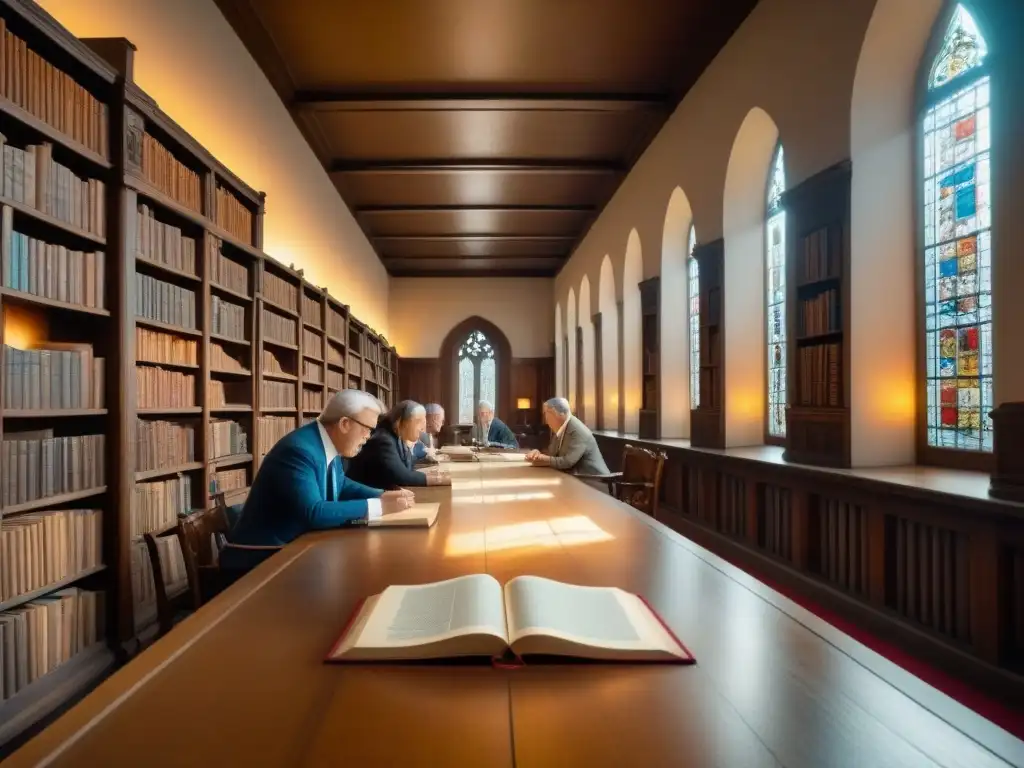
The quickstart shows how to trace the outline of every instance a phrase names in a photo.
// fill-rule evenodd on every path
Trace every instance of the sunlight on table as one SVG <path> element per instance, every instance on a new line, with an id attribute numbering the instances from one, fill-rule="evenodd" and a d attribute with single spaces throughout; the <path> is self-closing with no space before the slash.
<path id="1" fill-rule="evenodd" d="M 497 526 L 480 531 L 453 534 L 449 536 L 445 548 L 445 557 L 456 557 L 521 548 L 543 548 L 577 546 L 612 540 L 614 536 L 603 530 L 587 516 L 579 515 Z"/>

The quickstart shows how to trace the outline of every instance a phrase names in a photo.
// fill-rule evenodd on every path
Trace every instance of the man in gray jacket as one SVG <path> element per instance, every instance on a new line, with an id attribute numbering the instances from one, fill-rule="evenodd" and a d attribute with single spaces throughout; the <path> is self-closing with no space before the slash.
<path id="1" fill-rule="evenodd" d="M 536 466 L 547 466 L 574 474 L 586 474 L 591 475 L 608 474 L 609 470 L 601 454 L 595 437 L 585 424 L 572 415 L 568 401 L 563 398 L 553 398 L 545 402 L 543 409 L 543 417 L 553 436 L 545 454 L 533 449 L 526 455 L 526 459 Z"/>

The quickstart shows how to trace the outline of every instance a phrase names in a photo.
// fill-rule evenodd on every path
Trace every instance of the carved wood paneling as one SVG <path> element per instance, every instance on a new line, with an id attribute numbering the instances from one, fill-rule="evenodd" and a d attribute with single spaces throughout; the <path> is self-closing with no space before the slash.
<path id="1" fill-rule="evenodd" d="M 747 521 L 747 485 L 744 479 L 731 474 L 723 473 L 720 476 L 720 510 L 716 523 L 719 531 L 733 538 L 741 539 L 746 537 Z"/>
<path id="2" fill-rule="evenodd" d="M 817 561 L 811 565 L 819 575 L 834 585 L 848 591 L 867 596 L 869 584 L 869 548 L 868 516 L 866 510 L 859 505 L 827 497 L 815 497 L 815 514 L 811 517 L 812 533 L 817 540 Z"/>
<path id="3" fill-rule="evenodd" d="M 763 501 L 758 520 L 758 546 L 772 555 L 788 560 L 792 552 L 792 499 L 790 490 L 767 483 L 763 488 Z"/>

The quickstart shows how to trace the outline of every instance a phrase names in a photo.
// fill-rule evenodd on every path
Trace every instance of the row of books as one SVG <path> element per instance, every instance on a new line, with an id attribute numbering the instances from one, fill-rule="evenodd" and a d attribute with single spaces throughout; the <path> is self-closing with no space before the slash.
<path id="1" fill-rule="evenodd" d="M 268 381 L 264 380 L 261 385 L 261 395 L 260 406 L 267 408 L 296 408 L 296 384 L 286 382 Z"/>
<path id="2" fill-rule="evenodd" d="M 208 390 L 210 407 L 215 408 L 229 406 L 251 406 L 252 389 L 250 381 L 232 381 L 210 380 Z"/>
<path id="3" fill-rule="evenodd" d="M 137 419 L 136 426 L 136 471 L 140 472 L 184 465 L 196 461 L 195 446 L 195 438 L 196 424 L 173 422 L 163 420 Z"/>
<path id="4" fill-rule="evenodd" d="M 344 366 L 345 362 L 344 349 L 335 344 L 335 343 L 328 341 L 327 358 L 329 363 L 340 366 Z"/>
<path id="5" fill-rule="evenodd" d="M 210 356 L 210 367 L 212 371 L 219 372 L 243 374 L 249 374 L 249 368 L 246 362 L 247 353 L 240 351 L 234 351 L 215 342 L 210 344 L 209 350 Z"/>
<path id="6" fill-rule="evenodd" d="M 257 420 L 256 430 L 257 434 L 257 442 L 261 455 L 265 455 L 276 442 L 296 428 L 296 418 L 291 416 L 260 416 Z"/>
<path id="7" fill-rule="evenodd" d="M 323 328 L 323 304 L 319 298 L 309 296 L 303 293 L 302 298 L 302 320 L 322 330 Z"/>
<path id="8" fill-rule="evenodd" d="M 197 329 L 195 292 L 161 280 L 148 275 L 135 273 L 136 304 L 136 316 L 189 329 Z"/>
<path id="9" fill-rule="evenodd" d="M 40 342 L 40 348 L 24 350 L 4 345 L 3 386 L 3 401 L 5 409 L 24 410 L 96 409 L 103 408 L 105 358 L 94 358 L 92 345 L 80 343 Z"/>
<path id="10" fill-rule="evenodd" d="M 796 267 L 796 278 L 798 283 L 805 283 L 833 279 L 839 276 L 842 263 L 841 253 L 838 248 L 830 248 L 828 228 L 823 228 L 810 234 L 803 239 L 803 253 L 798 255 Z"/>
<path id="11" fill-rule="evenodd" d="M 841 345 L 837 343 L 830 343 L 798 348 L 799 362 L 796 392 L 798 403 L 803 406 L 822 407 L 838 407 L 842 405 L 842 391 L 840 375 Z"/>
<path id="12" fill-rule="evenodd" d="M 329 304 L 328 309 L 328 335 L 338 339 L 344 341 L 347 333 L 346 318 Z"/>
<path id="13" fill-rule="evenodd" d="M 192 475 L 184 474 L 172 478 L 150 482 L 136 483 L 134 487 L 130 526 L 132 538 L 137 538 L 146 533 L 163 531 L 175 525 L 179 514 L 187 514 L 192 508 Z"/>
<path id="14" fill-rule="evenodd" d="M 18 692 L 104 639 L 105 611 L 105 593 L 71 588 L 58 591 L 14 609 L 0 613 L 0 689 L 4 700 L 13 698 Z"/>
<path id="15" fill-rule="evenodd" d="M 155 188 L 185 207 L 202 215 L 202 180 L 200 175 L 182 163 L 151 134 L 147 133 L 143 136 L 142 149 L 142 165 L 141 170 L 144 178 Z"/>
<path id="16" fill-rule="evenodd" d="M 327 370 L 327 385 L 329 389 L 339 390 L 345 388 L 345 377 L 344 373 L 332 370 Z"/>
<path id="17" fill-rule="evenodd" d="M 163 264 L 192 275 L 196 275 L 196 239 L 184 235 L 180 228 L 156 219 L 154 209 L 146 204 L 139 204 L 138 209 L 136 240 L 136 248 L 138 255 L 153 262 Z"/>
<path id="18" fill-rule="evenodd" d="M 157 367 L 145 366 L 136 366 L 136 404 L 138 409 L 172 408 L 181 408 L 194 407 L 196 403 L 196 379 L 195 375 Z"/>
<path id="19" fill-rule="evenodd" d="M 261 293 L 263 298 L 282 308 L 298 313 L 298 286 L 283 279 L 274 274 L 265 271 L 262 278 Z"/>
<path id="20" fill-rule="evenodd" d="M 134 620 L 136 631 L 142 631 L 156 620 L 156 595 L 153 569 L 145 542 L 140 541 L 132 545 L 130 567 Z M 155 539 L 164 585 L 169 598 L 173 598 L 187 589 L 187 576 L 179 542 L 176 535 L 167 535 Z"/>
<path id="21" fill-rule="evenodd" d="M 249 296 L 249 271 L 246 265 L 235 260 L 223 253 L 221 249 L 222 245 L 218 238 L 210 237 L 208 241 L 208 248 L 206 261 L 208 277 L 212 283 L 237 293 Z"/>
<path id="22" fill-rule="evenodd" d="M 232 303 L 217 296 L 211 296 L 210 300 L 211 322 L 210 329 L 212 333 L 241 341 L 245 341 L 248 334 L 244 306 Z"/>
<path id="23" fill-rule="evenodd" d="M 208 443 L 208 457 L 212 459 L 248 453 L 248 435 L 243 425 L 237 421 L 220 419 L 209 422 Z"/>
<path id="24" fill-rule="evenodd" d="M 812 336 L 830 333 L 839 330 L 842 326 L 841 309 L 838 289 L 831 289 L 820 293 L 811 298 L 799 302 L 799 309 L 797 319 L 797 336 Z"/>
<path id="25" fill-rule="evenodd" d="M 11 208 L 4 208 L 2 230 L 8 258 L 4 260 L 2 278 L 4 287 L 41 297 L 93 308 L 105 308 L 105 283 L 104 276 L 105 256 L 102 251 L 80 251 L 44 241 L 13 230 L 13 214 Z"/>
<path id="26" fill-rule="evenodd" d="M 249 246 L 253 244 L 253 213 L 227 189 L 219 185 L 216 188 L 216 218 L 218 226 L 225 230 Z"/>
<path id="27" fill-rule="evenodd" d="M 324 405 L 324 398 L 322 390 L 317 390 L 305 388 L 302 391 L 302 411 L 319 411 L 323 409 Z"/>
<path id="28" fill-rule="evenodd" d="M 193 339 L 186 339 L 179 336 L 142 327 L 135 327 L 135 356 L 137 361 L 141 361 L 179 365 L 198 365 L 198 342 Z"/>
<path id="29" fill-rule="evenodd" d="M 308 383 L 322 383 L 324 376 L 324 366 L 317 362 L 310 360 L 303 360 L 302 366 L 303 368 L 303 380 Z"/>
<path id="30" fill-rule="evenodd" d="M 303 339 L 303 354 L 318 360 L 322 358 L 322 339 L 318 334 L 308 329 L 302 329 Z"/>
<path id="31" fill-rule="evenodd" d="M 288 345 L 297 345 L 297 324 L 295 320 L 277 314 L 267 309 L 263 309 L 262 316 L 262 329 L 264 338 Z"/>
<path id="32" fill-rule="evenodd" d="M 0 465 L 4 481 L 0 485 L 0 500 L 5 508 L 56 496 L 100 488 L 105 484 L 105 436 L 101 434 L 55 437 L 52 429 L 17 432 L 6 432 L 0 445 Z"/>
<path id="33" fill-rule="evenodd" d="M 266 373 L 282 375 L 295 375 L 285 369 L 282 363 L 283 353 L 276 350 L 268 349 L 263 349 L 261 355 L 262 372 Z"/>
<path id="34" fill-rule="evenodd" d="M 28 145 L 23 149 L 4 142 L 2 157 L 3 196 L 72 226 L 102 238 L 106 232 L 105 186 L 102 181 L 92 178 L 81 178 L 67 167 L 53 160 L 51 144 Z"/>
<path id="35" fill-rule="evenodd" d="M 75 141 L 104 158 L 108 158 L 108 106 L 97 99 L 71 76 L 56 67 L 29 47 L 27 42 L 7 29 L 5 20 L 0 19 L 0 84 L 2 96 Z"/>
<path id="36" fill-rule="evenodd" d="M 5 518 L 0 525 L 0 553 L 4 554 L 0 562 L 0 602 L 5 602 L 58 583 L 103 564 L 102 543 L 102 511 L 98 509 L 67 509 L 27 514 Z"/>

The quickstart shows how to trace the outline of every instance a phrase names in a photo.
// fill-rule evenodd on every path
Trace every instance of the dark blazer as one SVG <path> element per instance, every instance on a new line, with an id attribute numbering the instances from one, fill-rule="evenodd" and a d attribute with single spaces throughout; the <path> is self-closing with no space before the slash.
<path id="1" fill-rule="evenodd" d="M 518 448 L 518 442 L 512 430 L 502 421 L 495 417 L 491 421 L 486 438 L 485 438 L 490 445 L 513 449 Z M 482 440 L 481 432 L 481 428 L 479 424 L 474 424 L 471 435 L 473 439 Z"/>
<path id="2" fill-rule="evenodd" d="M 381 422 L 357 456 L 350 461 L 348 468 L 349 477 L 359 482 L 376 487 L 391 489 L 403 486 L 427 486 L 426 474 L 413 469 L 415 459 L 413 453 L 393 430 L 387 422 Z"/>
<path id="3" fill-rule="evenodd" d="M 264 458 L 238 520 L 229 534 L 230 543 L 251 546 L 280 546 L 288 543 L 308 531 L 334 528 L 367 518 L 367 500 L 381 496 L 382 490 L 360 484 L 345 476 L 340 460 L 333 463 L 335 499 L 327 499 L 327 469 L 325 452 L 318 426 L 314 421 L 290 433 L 276 443 Z M 221 554 L 221 567 L 227 569 L 248 569 L 267 556 L 254 551 L 226 547 Z"/>

